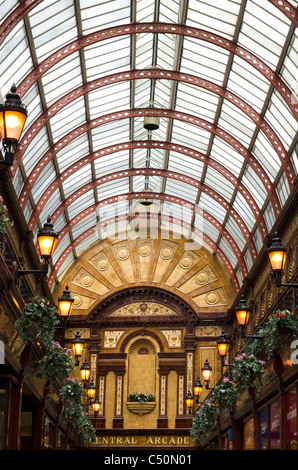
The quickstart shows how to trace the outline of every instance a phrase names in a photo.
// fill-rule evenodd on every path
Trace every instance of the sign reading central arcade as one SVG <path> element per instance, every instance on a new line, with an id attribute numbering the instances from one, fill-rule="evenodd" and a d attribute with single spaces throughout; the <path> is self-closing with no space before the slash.
<path id="1" fill-rule="evenodd" d="M 129 435 L 116 436 L 111 435 L 107 436 L 98 436 L 96 441 L 95 446 L 113 447 L 122 446 L 145 446 L 184 447 L 192 447 L 196 445 L 195 441 L 192 440 L 191 437 L 178 435 L 174 436 L 164 435 Z"/>

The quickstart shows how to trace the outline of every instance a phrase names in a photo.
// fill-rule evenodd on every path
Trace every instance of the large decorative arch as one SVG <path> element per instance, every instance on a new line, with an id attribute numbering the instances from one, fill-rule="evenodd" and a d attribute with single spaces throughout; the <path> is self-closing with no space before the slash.
<path id="1" fill-rule="evenodd" d="M 192 225 L 174 217 L 160 214 L 153 215 L 151 216 L 160 221 L 164 221 L 172 223 L 182 227 L 195 235 L 206 243 L 218 256 L 225 267 L 229 275 L 235 291 L 235 293 L 238 293 L 240 287 L 238 279 L 234 269 L 232 266 L 230 261 L 221 249 L 212 239 Z M 92 226 L 74 240 L 72 242 L 64 251 L 57 261 L 50 274 L 48 282 L 50 287 L 53 287 L 54 282 L 59 270 L 67 257 L 75 247 L 92 234 L 96 230 L 113 225 L 115 226 L 118 222 L 134 220 L 136 215 L 123 214 L 109 219 Z M 142 218 L 142 213 L 137 216 Z"/>

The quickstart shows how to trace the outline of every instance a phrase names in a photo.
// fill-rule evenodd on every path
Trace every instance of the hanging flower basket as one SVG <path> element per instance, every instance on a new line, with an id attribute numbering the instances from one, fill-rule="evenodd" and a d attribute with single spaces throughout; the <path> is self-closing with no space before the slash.
<path id="1" fill-rule="evenodd" d="M 287 310 L 283 311 L 278 311 L 270 314 L 266 323 L 264 327 L 265 345 L 265 350 L 268 358 L 272 357 L 275 351 L 280 348 L 283 348 L 289 345 L 293 340 L 298 339 L 298 318 L 296 314 L 292 313 Z"/>
<path id="2" fill-rule="evenodd" d="M 235 382 L 234 382 L 227 377 L 224 377 L 222 381 L 217 385 L 214 388 L 211 394 L 212 399 L 218 406 L 220 411 L 227 409 L 231 410 L 235 408 L 238 396 L 239 396 L 239 392 Z"/>
<path id="3" fill-rule="evenodd" d="M 237 388 L 239 392 L 252 386 L 256 382 L 258 382 L 258 391 L 262 384 L 262 377 L 264 373 L 264 367 L 266 363 L 264 361 L 258 360 L 256 356 L 252 354 L 248 355 L 244 353 L 242 353 L 235 358 L 231 374 L 233 381 L 237 384 Z"/>
<path id="4" fill-rule="evenodd" d="M 26 303 L 23 309 L 22 315 L 16 320 L 15 325 L 20 332 L 22 339 L 26 341 L 34 342 L 38 339 L 42 340 L 48 348 L 52 343 L 54 335 L 55 326 L 59 324 L 59 321 L 56 307 L 50 304 L 49 300 L 41 297 L 35 297 Z"/>
<path id="5" fill-rule="evenodd" d="M 82 389 L 81 384 L 76 378 L 67 378 L 64 385 L 59 392 L 59 397 L 63 406 L 62 416 L 65 422 L 70 425 L 74 432 L 78 434 L 83 444 L 96 441 L 96 434 L 88 414 L 84 410 L 82 404 Z"/>
<path id="6" fill-rule="evenodd" d="M 217 424 L 217 419 L 219 415 L 219 407 L 213 402 L 206 400 L 200 407 L 196 415 L 193 420 L 191 429 L 190 430 L 190 435 L 194 441 L 198 441 L 201 445 L 205 442 L 209 434 Z"/>
<path id="7" fill-rule="evenodd" d="M 42 359 L 37 362 L 41 365 L 42 371 L 42 376 L 46 377 L 52 384 L 57 380 L 59 380 L 61 384 L 64 384 L 70 373 L 74 371 L 74 362 L 69 354 L 71 351 L 67 349 L 62 347 L 58 342 L 53 342 Z"/>

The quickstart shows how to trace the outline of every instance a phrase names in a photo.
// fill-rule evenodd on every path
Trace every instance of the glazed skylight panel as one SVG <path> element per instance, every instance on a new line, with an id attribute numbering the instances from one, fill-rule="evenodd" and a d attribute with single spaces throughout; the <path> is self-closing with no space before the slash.
<path id="1" fill-rule="evenodd" d="M 272 145 L 269 141 L 264 135 L 264 134 L 259 131 L 253 149 L 253 153 L 260 162 L 263 165 L 272 181 L 274 181 L 276 176 L 279 171 L 281 167 L 281 161 L 278 156 L 278 155 Z"/>
<path id="2" fill-rule="evenodd" d="M 200 198 L 198 204 L 201 210 L 205 210 L 211 214 L 222 224 L 224 220 L 226 215 L 226 211 L 224 207 L 218 202 L 210 196 L 206 192 L 202 191 L 200 195 Z"/>
<path id="3" fill-rule="evenodd" d="M 56 175 L 56 173 L 54 165 L 52 159 L 43 169 L 43 171 L 41 172 L 32 188 L 31 193 L 33 196 L 35 202 L 37 203 L 40 198 L 43 194 L 45 190 L 51 182 L 55 179 Z"/>
<path id="4" fill-rule="evenodd" d="M 247 2 L 240 33 L 238 40 L 239 44 L 251 51 L 263 60 L 266 64 L 275 69 L 278 63 L 280 54 L 284 45 L 285 39 L 288 33 L 291 21 L 274 6 L 269 2 L 261 3 L 256 1 L 248 0 Z"/>
<path id="5" fill-rule="evenodd" d="M 39 160 L 41 156 L 45 154 L 49 147 L 49 143 L 47 129 L 43 126 L 32 140 L 28 146 L 22 160 L 25 170 L 27 176 L 29 176 L 35 165 Z"/>
<path id="6" fill-rule="evenodd" d="M 237 263 L 237 258 L 231 246 L 224 236 L 220 238 L 219 247 L 228 258 L 233 267 L 235 267 Z"/>
<path id="7" fill-rule="evenodd" d="M 89 93 L 89 97 L 90 117 L 91 120 L 111 113 L 115 111 L 127 110 L 130 106 L 129 91 L 130 93 L 130 85 L 129 81 L 109 85 Z"/>
<path id="8" fill-rule="evenodd" d="M 119 179 L 98 185 L 96 189 L 97 190 L 98 200 L 100 201 L 109 198 L 117 196 L 128 193 L 129 191 L 129 179 L 128 177 L 124 177 Z"/>
<path id="9" fill-rule="evenodd" d="M 239 8 L 241 1 L 235 1 L 215 0 L 211 5 L 209 1 L 204 1 L 190 0 L 188 10 L 187 25 L 195 27 L 219 34 L 229 39 L 233 38 L 235 27 L 238 17 Z"/>
<path id="10" fill-rule="evenodd" d="M 298 128 L 297 122 L 288 106 L 280 95 L 276 92 L 274 92 L 271 99 L 270 103 L 264 117 L 274 130 L 279 137 L 287 151 L 290 147 L 297 132 Z"/>
<path id="11" fill-rule="evenodd" d="M 285 83 L 286 83 L 293 92 L 292 100 L 298 101 L 297 67 L 298 61 L 298 31 L 296 27 L 293 35 L 288 51 L 287 55 L 284 60 L 283 65 L 281 69 L 280 75 Z"/>
<path id="12" fill-rule="evenodd" d="M 243 112 L 238 108 L 228 101 L 224 101 L 222 105 L 220 116 L 218 120 L 218 126 L 226 131 L 231 135 L 241 142 L 244 146 L 248 147 L 251 141 L 251 139 L 256 128 L 256 123 L 251 119 Z"/>
<path id="13" fill-rule="evenodd" d="M 228 82 L 227 83 L 227 89 L 236 94 L 237 94 L 245 101 L 249 104 L 258 112 L 262 110 L 267 94 L 270 88 L 270 82 L 255 68 L 249 63 L 238 56 L 234 55 Z"/>
<path id="14" fill-rule="evenodd" d="M 61 110 L 50 119 L 51 129 L 52 135 L 55 143 L 57 143 L 61 138 L 69 133 L 73 130 L 85 123 L 86 119 L 84 97 L 79 97 Z"/>
<path id="15" fill-rule="evenodd" d="M 233 203 L 233 206 L 238 213 L 242 218 L 251 232 L 255 224 L 255 218 L 253 213 L 240 192 L 237 192 L 235 199 Z"/>
<path id="16" fill-rule="evenodd" d="M 0 2 L 0 23 L 2 23 L 7 16 L 19 5 L 19 2 L 15 0 L 8 1 L 4 0 Z"/>
<path id="17" fill-rule="evenodd" d="M 186 200 L 191 203 L 195 204 L 196 202 L 197 196 L 197 192 L 198 192 L 197 188 L 186 183 L 182 181 L 170 178 L 167 178 L 166 184 L 165 193 L 171 196 L 178 197 Z"/>
<path id="18" fill-rule="evenodd" d="M 288 198 L 290 193 L 288 182 L 284 172 L 283 172 L 280 177 L 277 185 L 276 186 L 276 190 L 279 196 L 279 201 L 280 199 L 281 206 L 285 206 L 284 205 Z"/>
<path id="19" fill-rule="evenodd" d="M 130 22 L 130 0 L 112 0 L 108 1 L 104 0 L 97 1 L 89 0 L 81 0 L 80 3 L 83 33 L 88 34 L 103 29 L 121 24 L 125 24 Z"/>
<path id="20" fill-rule="evenodd" d="M 246 165 L 244 173 L 242 177 L 242 182 L 247 188 L 253 196 L 260 208 L 262 208 L 265 201 L 268 195 L 266 190 L 264 184 L 258 176 L 257 174 L 251 166 L 252 165 Z"/>
<path id="21" fill-rule="evenodd" d="M 35 8 L 28 14 L 35 46 L 35 50 L 37 57 L 39 63 L 51 54 L 51 53 L 76 39 L 78 35 L 74 4 L 72 0 L 68 0 L 62 4 L 66 7 L 61 10 L 61 2 L 49 1 L 45 4 L 41 2 L 41 8 Z"/>
<path id="22" fill-rule="evenodd" d="M 130 36 L 121 36 L 121 37 L 111 38 L 91 45 L 84 48 L 84 52 L 85 58 L 87 79 L 89 82 L 114 73 L 130 70 Z"/>
<path id="23" fill-rule="evenodd" d="M 228 59 L 228 55 L 227 51 L 210 48 L 209 44 L 204 47 L 200 41 L 185 37 L 183 44 L 183 52 L 180 69 L 182 73 L 192 74 L 203 79 L 206 79 L 217 84 L 222 85 L 226 69 Z M 209 55 L 209 50 L 212 53 Z"/>
<path id="24" fill-rule="evenodd" d="M 23 21 L 22 21 L 16 25 L 16 26 L 5 41 L 2 43 L 1 48 L 0 75 L 1 79 L 0 84 L 0 90 L 4 100 L 6 94 L 9 92 L 13 83 L 18 85 L 27 74 L 28 70 L 32 70 L 33 66 L 33 62 L 28 45 L 28 41 L 26 37 L 26 32 Z"/>
<path id="25" fill-rule="evenodd" d="M 76 191 L 81 187 L 90 182 L 92 178 L 91 167 L 90 163 L 89 165 L 84 165 L 84 166 L 73 173 L 72 173 L 71 177 L 65 180 L 62 184 L 63 189 L 65 197 L 66 198 Z"/>
<path id="26" fill-rule="evenodd" d="M 111 153 L 105 156 L 101 156 L 94 161 L 94 165 L 96 178 L 102 177 L 103 175 L 107 175 L 118 171 L 125 170 L 129 168 L 129 159 L 128 150 L 124 150 L 117 152 Z"/>
<path id="27" fill-rule="evenodd" d="M 217 95 L 202 88 L 180 82 L 177 89 L 176 106 L 177 111 L 181 112 L 180 111 L 197 116 L 210 122 L 213 122 L 219 101 L 219 97 Z"/>
<path id="28" fill-rule="evenodd" d="M 84 239 L 83 239 L 81 243 L 78 243 L 75 249 L 78 257 L 81 253 L 93 243 L 97 241 L 99 238 L 98 232 L 96 231 L 94 231 Z"/>
<path id="29" fill-rule="evenodd" d="M 200 231 L 207 235 L 212 240 L 216 243 L 219 235 L 220 233 L 218 229 L 205 218 L 201 220 L 200 220 L 196 218 L 194 226 Z"/>
<path id="30" fill-rule="evenodd" d="M 159 21 L 162 22 L 178 23 L 179 21 L 179 10 L 180 4 L 181 2 L 177 0 L 161 0 L 159 6 Z"/>
<path id="31" fill-rule="evenodd" d="M 175 58 L 176 50 L 176 43 L 172 35 L 159 34 L 158 39 L 158 46 L 156 63 L 157 67 L 163 69 L 168 70 L 172 70 L 174 67 Z"/>
<path id="32" fill-rule="evenodd" d="M 57 152 L 56 157 L 59 167 L 61 173 L 67 168 L 76 162 L 82 157 L 89 154 L 89 143 L 88 138 L 86 133 L 70 141 L 64 148 Z"/>
<path id="33" fill-rule="evenodd" d="M 240 173 L 245 159 L 237 150 L 228 143 L 219 137 L 215 136 L 214 138 L 210 155 L 212 158 L 220 163 L 230 171 L 237 177 L 238 177 Z"/>
<path id="34" fill-rule="evenodd" d="M 23 102 L 27 108 L 28 114 L 23 131 L 21 136 L 21 140 L 27 131 L 43 111 L 38 87 L 37 84 L 34 84 L 25 95 Z"/>
<path id="35" fill-rule="evenodd" d="M 63 273 L 68 266 L 73 262 L 75 258 L 72 250 L 70 253 L 65 259 L 61 265 L 60 269 L 59 270 L 58 275 L 57 277 L 61 279 L 63 274 Z M 55 287 L 56 283 L 54 282 L 53 284 L 52 291 L 52 293 Z M 49 271 L 49 276 L 50 274 L 51 268 Z"/>
<path id="36" fill-rule="evenodd" d="M 271 204 L 268 204 L 264 212 L 264 218 L 266 222 L 268 229 L 269 232 L 273 226 L 275 222 L 275 218 L 272 206 Z"/>
<path id="37" fill-rule="evenodd" d="M 96 211 L 96 215 L 98 220 L 98 224 L 102 224 L 101 223 L 110 219 L 113 219 L 120 216 L 125 215 L 129 213 L 129 201 L 126 199 L 119 198 L 116 202 L 111 204 L 107 204 L 103 206 L 98 206 L 97 210 Z M 102 234 L 105 231 L 109 232 L 112 228 L 110 227 L 105 228 L 101 228 Z"/>
<path id="38" fill-rule="evenodd" d="M 79 213 L 85 209 L 89 207 L 95 202 L 94 197 L 94 193 L 93 189 L 90 189 L 90 190 L 83 194 L 72 202 L 67 208 L 70 220 L 74 218 Z"/>
<path id="39" fill-rule="evenodd" d="M 92 139 L 94 151 L 99 150 L 111 145 L 119 143 L 127 142 L 129 139 L 129 119 L 120 119 L 114 121 L 108 122 L 92 129 L 91 128 Z"/>
<path id="40" fill-rule="evenodd" d="M 137 108 L 144 107 L 148 107 L 150 104 L 150 93 L 151 81 L 148 79 L 139 79 L 134 81 L 135 90 L 134 95 L 134 106 Z"/>
<path id="41" fill-rule="evenodd" d="M 66 57 L 55 65 L 41 77 L 47 106 L 50 106 L 65 95 L 83 84 L 81 70 L 81 63 L 79 55 L 79 52 L 74 52 Z"/>
<path id="42" fill-rule="evenodd" d="M 216 171 L 211 167 L 207 166 L 206 175 L 205 173 L 204 183 L 212 189 L 222 195 L 229 203 L 235 190 L 235 186 L 230 182 L 220 173 Z"/>
<path id="43" fill-rule="evenodd" d="M 136 3 L 136 21 L 139 22 L 150 22 L 154 21 L 155 0 L 137 0 Z"/>
<path id="44" fill-rule="evenodd" d="M 190 178 L 194 178 L 198 181 L 200 181 L 202 174 L 204 163 L 199 160 L 190 157 L 181 153 L 171 151 L 169 155 L 169 159 L 168 168 L 169 171 L 177 172 L 190 177 Z"/>
<path id="45" fill-rule="evenodd" d="M 192 124 L 176 119 L 174 120 L 172 136 L 172 141 L 179 144 L 179 143 L 192 148 L 203 153 L 206 153 L 208 146 L 210 138 L 210 132 L 206 131 L 206 130 Z"/>
<path id="46" fill-rule="evenodd" d="M 96 212 L 94 211 L 85 217 L 72 227 L 72 235 L 75 240 L 79 235 L 80 235 L 85 232 L 88 228 L 93 226 L 97 224 L 97 221 Z"/>
<path id="47" fill-rule="evenodd" d="M 152 54 L 153 46 L 153 34 L 148 33 L 138 35 L 136 42 L 136 58 L 135 56 L 136 69 L 145 69 L 153 66 L 153 52 Z"/>
<path id="48" fill-rule="evenodd" d="M 240 229 L 234 218 L 229 215 L 225 224 L 225 229 L 232 235 L 240 250 L 242 251 L 246 245 L 246 242 Z"/>
<path id="49" fill-rule="evenodd" d="M 52 258 L 54 264 L 56 263 L 59 258 L 71 242 L 70 234 L 68 232 L 60 241 L 56 247 Z"/>
<path id="50" fill-rule="evenodd" d="M 171 99 L 172 90 L 174 85 L 174 81 L 164 80 L 157 80 L 155 84 L 154 91 L 154 103 L 156 107 L 169 108 L 169 103 Z"/>
<path id="51" fill-rule="evenodd" d="M 59 188 L 57 188 L 57 190 L 53 193 L 44 206 L 39 216 L 39 220 L 42 225 L 46 221 L 49 216 L 52 216 L 57 209 L 61 204 L 63 202 L 62 199 L 61 193 Z M 63 218 L 59 217 L 59 221 L 57 224 L 55 219 L 55 230 L 59 231 L 58 230 L 58 227 L 62 228 L 65 224 L 65 215 L 67 214 L 63 212 Z"/>
<path id="52" fill-rule="evenodd" d="M 163 215 L 170 218 L 172 217 L 187 223 L 190 225 L 193 217 L 193 211 L 190 209 L 185 205 L 179 205 L 171 203 L 172 202 L 165 201 L 163 204 L 162 215 Z M 166 220 L 162 222 L 164 223 L 162 224 L 169 224 L 173 223 L 170 221 L 166 221 Z"/>

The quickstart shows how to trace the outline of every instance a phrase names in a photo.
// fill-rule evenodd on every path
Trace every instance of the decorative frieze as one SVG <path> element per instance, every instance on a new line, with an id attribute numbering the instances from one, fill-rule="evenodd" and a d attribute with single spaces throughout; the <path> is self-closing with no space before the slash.
<path id="1" fill-rule="evenodd" d="M 112 349 L 113 349 L 117 348 L 118 344 L 119 341 L 121 337 L 125 332 L 124 330 L 105 330 L 104 333 L 104 343 L 103 348 Z"/>
<path id="2" fill-rule="evenodd" d="M 182 331 L 180 330 L 161 330 L 162 333 L 165 337 L 167 342 L 167 346 L 170 348 L 181 348 L 182 346 Z"/>

